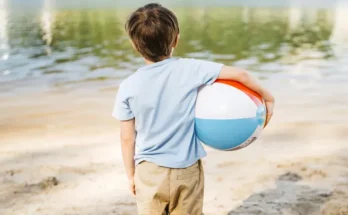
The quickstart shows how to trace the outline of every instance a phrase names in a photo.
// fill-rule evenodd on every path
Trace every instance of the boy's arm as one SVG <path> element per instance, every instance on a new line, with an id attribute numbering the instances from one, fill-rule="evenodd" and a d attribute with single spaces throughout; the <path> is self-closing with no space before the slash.
<path id="1" fill-rule="evenodd" d="M 126 121 L 122 121 L 120 122 L 121 132 L 120 134 L 121 138 L 121 144 L 123 160 L 127 176 L 130 183 L 130 188 L 132 193 L 135 194 L 134 178 L 135 168 L 134 156 L 135 154 L 135 138 L 136 134 L 135 127 L 135 120 L 133 117 L 133 119 Z"/>
<path id="2" fill-rule="evenodd" d="M 274 102 L 274 98 L 269 91 L 261 86 L 258 82 L 258 81 L 253 78 L 250 73 L 249 73 L 245 70 L 233 67 L 225 66 L 224 65 L 218 77 L 218 79 L 224 79 L 237 81 L 241 83 L 250 89 L 254 91 L 260 95 L 265 101 L 265 103 L 267 110 L 267 117 L 265 125 L 266 126 L 269 122 L 273 114 Z"/>

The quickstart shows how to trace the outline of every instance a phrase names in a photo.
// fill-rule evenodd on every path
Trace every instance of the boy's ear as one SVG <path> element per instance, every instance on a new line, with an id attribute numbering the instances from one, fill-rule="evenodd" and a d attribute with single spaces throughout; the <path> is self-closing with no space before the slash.
<path id="1" fill-rule="evenodd" d="M 136 47 L 132 40 L 130 38 L 129 40 L 134 50 L 137 51 Z"/>
<path id="2" fill-rule="evenodd" d="M 180 34 L 177 34 L 176 38 L 173 45 L 173 48 L 176 48 L 178 44 L 180 38 Z"/>

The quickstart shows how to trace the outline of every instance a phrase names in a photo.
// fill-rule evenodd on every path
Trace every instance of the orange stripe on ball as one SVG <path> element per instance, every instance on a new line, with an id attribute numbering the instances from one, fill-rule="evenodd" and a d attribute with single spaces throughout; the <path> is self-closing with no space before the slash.
<path id="1" fill-rule="evenodd" d="M 214 82 L 219 83 L 220 83 L 229 85 L 238 89 L 242 91 L 248 95 L 254 102 L 257 106 L 263 104 L 263 100 L 261 96 L 259 94 L 248 88 L 244 85 L 239 82 L 230 80 L 228 80 L 219 79 Z"/>

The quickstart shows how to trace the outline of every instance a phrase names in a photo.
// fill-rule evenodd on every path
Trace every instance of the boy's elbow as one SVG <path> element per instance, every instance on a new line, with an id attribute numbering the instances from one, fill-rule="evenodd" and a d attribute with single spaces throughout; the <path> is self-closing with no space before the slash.
<path id="1" fill-rule="evenodd" d="M 224 79 L 237 81 L 241 83 L 244 83 L 249 81 L 250 79 L 250 75 L 246 70 L 234 67 L 224 66 L 220 74 L 219 79 Z"/>
<path id="2" fill-rule="evenodd" d="M 128 145 L 133 144 L 135 143 L 135 139 L 133 135 L 121 135 L 121 144 L 124 145 Z"/>
<path id="3" fill-rule="evenodd" d="M 237 80 L 241 83 L 245 83 L 249 82 L 249 81 L 251 78 L 250 73 L 245 70 L 241 70 L 238 74 Z"/>

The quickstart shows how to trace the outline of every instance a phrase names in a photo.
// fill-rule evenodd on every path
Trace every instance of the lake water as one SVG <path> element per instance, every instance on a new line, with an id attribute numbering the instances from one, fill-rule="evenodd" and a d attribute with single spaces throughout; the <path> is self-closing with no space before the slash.
<path id="1" fill-rule="evenodd" d="M 172 7 L 179 19 L 181 30 L 181 40 L 179 46 L 175 52 L 176 56 L 197 58 L 222 62 L 228 65 L 240 66 L 250 70 L 263 79 L 275 78 L 275 80 L 283 79 L 294 84 L 300 83 L 306 86 L 321 83 L 339 83 L 348 81 L 348 53 L 347 49 L 348 41 L 348 5 L 343 2 L 324 4 L 322 8 L 316 5 L 301 7 L 288 1 L 286 5 L 278 5 L 275 0 L 273 8 L 268 0 L 266 6 L 252 5 L 253 1 L 232 5 L 225 1 L 219 4 L 207 5 L 203 3 L 178 4 Z M 17 1 L 0 0 L 0 93 L 17 93 L 21 91 L 52 90 L 59 88 L 70 87 L 85 83 L 90 87 L 99 85 L 114 87 L 123 79 L 135 71 L 143 62 L 139 55 L 133 51 L 124 30 L 125 20 L 136 4 L 120 7 L 116 2 L 108 7 L 104 0 L 98 5 L 95 0 L 92 8 L 82 4 L 69 5 L 67 0 L 64 4 L 53 1 L 35 1 L 31 4 Z"/>

